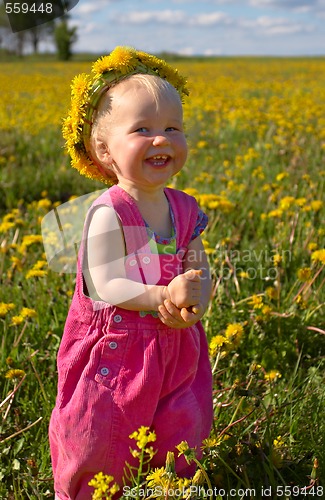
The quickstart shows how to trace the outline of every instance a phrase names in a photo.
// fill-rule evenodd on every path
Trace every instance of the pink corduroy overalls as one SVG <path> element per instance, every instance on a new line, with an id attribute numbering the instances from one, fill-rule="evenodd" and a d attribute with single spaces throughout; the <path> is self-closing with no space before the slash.
<path id="1" fill-rule="evenodd" d="M 197 447 L 199 457 L 202 440 L 208 437 L 212 423 L 212 379 L 205 333 L 200 322 L 187 329 L 171 329 L 149 312 L 130 311 L 87 298 L 82 272 L 84 246 L 82 242 L 79 253 L 76 286 L 58 355 L 58 395 L 51 419 L 49 432 L 56 496 L 61 500 L 90 500 L 94 490 L 87 483 L 100 471 L 113 477 L 121 486 L 125 461 L 136 466 L 137 462 L 130 454 L 130 446 L 136 449 L 136 443 L 128 437 L 141 426 L 148 426 L 157 433 L 157 439 L 153 444 L 157 452 L 152 461 L 152 467 L 164 466 L 167 451 L 175 451 L 175 446 L 185 439 L 191 447 Z M 162 255 L 151 253 L 145 223 L 133 199 L 121 187 L 113 186 L 94 202 L 86 220 L 84 233 L 86 237 L 92 210 L 99 205 L 113 206 L 122 223 L 127 252 L 126 263 L 126 274 L 131 279 L 152 284 L 167 285 L 173 277 L 183 272 L 183 259 L 197 220 L 198 207 L 195 199 L 182 192 L 166 188 L 165 193 L 175 217 L 177 253 Z M 178 458 L 176 449 L 176 470 L 181 477 L 191 476 L 193 469 L 182 457 Z"/>

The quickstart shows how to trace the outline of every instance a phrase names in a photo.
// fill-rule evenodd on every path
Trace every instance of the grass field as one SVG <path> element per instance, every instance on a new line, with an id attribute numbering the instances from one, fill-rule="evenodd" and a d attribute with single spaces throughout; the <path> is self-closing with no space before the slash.
<path id="1" fill-rule="evenodd" d="M 204 455 L 197 475 L 186 483 L 161 471 L 152 471 L 149 485 L 170 489 L 168 498 L 185 498 L 193 486 L 202 484 L 201 499 L 212 490 L 216 498 L 323 498 L 325 477 L 324 367 L 325 355 L 324 272 L 325 261 L 324 196 L 325 164 L 325 59 L 222 58 L 213 60 L 178 60 L 177 67 L 189 77 L 191 97 L 185 104 L 185 119 L 190 151 L 188 162 L 180 174 L 171 180 L 171 185 L 194 195 L 209 216 L 209 228 L 203 235 L 213 274 L 213 294 L 204 321 L 209 341 L 214 380 L 215 422 L 210 438 L 204 445 Z M 76 73 L 89 70 L 89 63 L 17 62 L 1 64 L 0 151 L 0 275 L 1 279 L 0 312 L 1 337 L 0 372 L 1 427 L 0 434 L 0 499 L 53 499 L 53 485 L 47 437 L 47 428 L 56 393 L 56 356 L 74 284 L 74 274 L 59 274 L 48 268 L 42 243 L 41 220 L 51 209 L 72 197 L 95 191 L 103 186 L 83 178 L 69 167 L 69 160 L 62 147 L 60 124 L 69 102 L 69 82 Z M 97 498 L 110 498 L 110 492 L 101 495 L 103 481 L 98 478 Z M 176 490 L 188 487 L 187 494 L 177 496 Z M 146 445 L 140 446 L 139 455 L 145 454 Z M 172 459 L 169 455 L 168 467 L 172 469 Z M 132 497 L 140 498 L 139 488 Z"/>

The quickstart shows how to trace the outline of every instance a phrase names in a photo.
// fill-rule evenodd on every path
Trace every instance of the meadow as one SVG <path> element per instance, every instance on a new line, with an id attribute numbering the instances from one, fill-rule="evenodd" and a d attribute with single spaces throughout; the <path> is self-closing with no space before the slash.
<path id="1" fill-rule="evenodd" d="M 324 274 L 325 260 L 324 191 L 325 167 L 325 59 L 221 58 L 177 61 L 176 67 L 188 77 L 191 96 L 184 105 L 186 130 L 190 149 L 187 165 L 169 184 L 194 195 L 209 217 L 209 225 L 204 234 L 204 243 L 209 257 L 213 279 L 213 294 L 203 321 L 208 337 L 214 380 L 214 425 L 210 438 L 203 443 L 203 457 L 193 478 L 186 480 L 177 478 L 173 471 L 173 454 L 168 454 L 166 467 L 148 472 L 146 468 L 154 448 L 154 435 L 146 429 L 135 430 L 135 453 L 142 464 L 138 471 L 132 470 L 134 489 L 123 489 L 123 498 L 216 498 L 323 498 L 325 484 L 325 379 L 324 375 L 325 353 Z M 0 498 L 14 500 L 53 498 L 53 484 L 47 436 L 48 424 L 56 393 L 56 355 L 74 285 L 75 274 L 56 272 L 48 266 L 42 242 L 41 221 L 49 211 L 72 198 L 104 188 L 101 184 L 83 178 L 69 167 L 69 160 L 64 151 L 60 128 L 69 103 L 70 81 L 74 74 L 90 70 L 87 62 L 22 62 L 1 63 L 0 150 L 0 315 L 1 341 L 0 364 Z M 109 478 L 99 475 L 94 481 L 94 499 L 111 498 L 117 488 Z M 189 461 L 195 459 L 192 451 L 183 442 L 178 449 Z"/>

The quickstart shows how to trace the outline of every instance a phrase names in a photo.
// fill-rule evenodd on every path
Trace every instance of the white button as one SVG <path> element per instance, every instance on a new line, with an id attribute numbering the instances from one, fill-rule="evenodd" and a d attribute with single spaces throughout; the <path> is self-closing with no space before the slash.
<path id="1" fill-rule="evenodd" d="M 129 261 L 129 265 L 131 266 L 135 266 L 137 263 L 136 259 L 133 259 Z"/>
<path id="2" fill-rule="evenodd" d="M 108 375 L 109 371 L 110 370 L 106 367 L 102 367 L 100 370 L 101 375 L 106 376 Z"/>
<path id="3" fill-rule="evenodd" d="M 115 321 L 113 322 L 120 323 L 122 320 L 122 316 L 120 315 L 115 315 L 113 319 Z"/>
<path id="4" fill-rule="evenodd" d="M 146 255 L 143 259 L 143 263 L 145 264 L 149 264 L 150 262 L 150 258 L 147 256 Z"/>
<path id="5" fill-rule="evenodd" d="M 117 342 L 113 341 L 112 340 L 109 344 L 110 349 L 111 349 L 115 350 L 118 346 Z"/>

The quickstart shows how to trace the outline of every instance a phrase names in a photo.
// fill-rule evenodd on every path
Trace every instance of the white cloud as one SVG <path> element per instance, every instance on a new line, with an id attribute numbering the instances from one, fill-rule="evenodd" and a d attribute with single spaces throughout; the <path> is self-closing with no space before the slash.
<path id="1" fill-rule="evenodd" d="M 112 1 L 110 0 L 98 0 L 94 3 L 88 2 L 86 3 L 78 4 L 74 10 L 73 8 L 73 13 L 79 15 L 79 14 L 84 15 L 91 14 L 102 11 L 108 5 L 112 3 Z"/>
<path id="2" fill-rule="evenodd" d="M 113 22 L 127 24 L 145 24 L 156 23 L 173 25 L 178 24 L 192 27 L 196 26 L 200 27 L 209 26 L 213 26 L 223 24 L 230 24 L 232 21 L 230 17 L 223 12 L 216 12 L 197 14 L 191 15 L 184 11 L 180 10 L 168 10 L 154 11 L 135 11 L 127 12 L 123 14 L 113 15 Z"/>
<path id="3" fill-rule="evenodd" d="M 240 21 L 240 26 L 252 30 L 256 30 L 264 34 L 270 36 L 283 34 L 281 35 L 288 35 L 297 33 L 310 32 L 314 29 L 314 26 L 310 24 L 305 24 L 292 22 L 290 19 L 283 17 L 276 18 L 267 16 L 260 16 L 254 20 L 250 20 L 244 19 Z"/>
<path id="4" fill-rule="evenodd" d="M 222 55 L 223 51 L 219 48 L 208 48 L 204 50 L 203 54 L 206 56 L 211 56 Z"/>
<path id="5" fill-rule="evenodd" d="M 101 7 L 97 5 L 88 3 L 86 4 L 80 5 L 78 9 L 76 11 L 77 14 L 91 14 L 97 12 L 101 10 Z"/>
<path id="6" fill-rule="evenodd" d="M 325 0 L 201 0 L 167 0 L 163 3 L 159 0 L 143 0 L 139 2 L 132 0 L 97 0 L 93 3 L 89 0 L 82 0 L 71 12 L 71 20 L 78 23 L 78 40 L 75 50 L 88 50 L 99 51 L 110 50 L 116 45 L 131 45 L 140 49 L 154 52 L 169 51 L 186 55 L 199 54 L 212 55 L 227 54 L 317 54 L 324 53 L 325 41 L 325 33 L 322 28 L 322 20 L 325 16 Z"/>
<path id="7" fill-rule="evenodd" d="M 161 11 L 135 11 L 122 14 L 114 15 L 113 17 L 115 22 L 127 23 L 134 24 L 143 24 L 155 22 L 162 23 L 172 24 L 183 23 L 186 21 L 186 13 L 182 11 L 166 10 Z"/>
<path id="8" fill-rule="evenodd" d="M 249 5 L 253 7 L 264 8 L 269 8 L 267 7 L 276 8 L 280 8 L 283 10 L 292 9 L 296 12 L 310 10 L 314 9 L 322 4 L 323 0 L 285 0 L 287 1 L 279 0 L 249 0 Z"/>
<path id="9" fill-rule="evenodd" d="M 230 17 L 226 14 L 223 12 L 211 12 L 213 13 L 201 14 L 200 14 L 196 16 L 189 19 L 189 23 L 190 25 L 201 26 L 212 26 L 220 24 L 229 24 L 232 22 Z"/>

